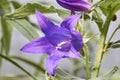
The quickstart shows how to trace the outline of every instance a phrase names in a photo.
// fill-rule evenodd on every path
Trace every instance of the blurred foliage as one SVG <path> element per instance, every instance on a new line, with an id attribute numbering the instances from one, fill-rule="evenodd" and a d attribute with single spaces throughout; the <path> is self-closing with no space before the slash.
<path id="1" fill-rule="evenodd" d="M 0 3 L 0 22 L 2 30 L 2 32 L 0 32 L 2 35 L 2 37 L 0 37 L 0 62 L 2 65 L 2 58 L 5 59 L 13 64 L 19 68 L 35 80 L 34 77 L 35 75 L 31 73 L 22 67 L 17 61 L 20 61 L 34 68 L 37 72 L 37 76 L 40 76 L 38 75 L 40 72 L 46 76 L 46 80 L 84 80 L 85 76 L 83 75 L 79 77 L 74 75 L 79 75 L 79 73 L 84 70 L 85 71 L 86 71 L 85 67 L 86 65 L 85 51 L 83 50 L 81 50 L 81 54 L 83 55 L 83 59 L 79 60 L 81 61 L 74 59 L 70 59 L 72 64 L 74 65 L 74 69 L 70 73 L 69 70 L 65 70 L 57 69 L 55 78 L 50 77 L 47 73 L 44 74 L 45 71 L 43 67 L 41 66 L 44 64 L 39 64 L 42 63 L 44 59 L 40 60 L 40 63 L 37 63 L 34 62 L 30 60 L 26 59 L 22 57 L 15 56 L 11 56 L 10 52 L 12 33 L 14 29 L 14 28 L 20 32 L 26 39 L 31 40 L 32 40 L 39 37 L 39 34 L 37 33 L 38 25 L 31 21 L 30 22 L 29 16 L 33 14 L 35 14 L 35 10 L 37 9 L 42 13 L 48 14 L 52 14 L 54 13 L 58 15 L 61 19 L 64 19 L 70 15 L 70 11 L 63 9 L 59 9 L 56 7 L 50 4 L 46 3 L 44 4 L 39 2 L 37 3 L 28 3 L 23 5 L 16 1 L 6 0 L 1 0 Z M 81 24 L 76 25 L 76 30 L 82 33 L 85 45 L 87 44 L 88 45 L 91 39 L 96 38 L 96 35 L 92 32 L 87 32 L 90 30 L 85 29 L 85 27 L 84 23 L 88 23 L 88 21 L 92 21 L 96 23 L 101 34 L 103 32 L 104 28 L 103 26 L 105 23 L 104 19 L 100 16 L 106 16 L 106 19 L 115 20 L 116 20 L 116 15 L 115 17 L 116 12 L 118 12 L 120 8 L 120 0 L 105 0 L 97 6 L 98 7 L 94 9 L 89 13 L 85 13 L 77 12 L 77 14 L 82 14 L 82 16 L 80 22 Z M 114 80 L 119 80 L 120 78 L 120 74 L 116 75 L 117 74 L 114 75 L 118 69 L 118 67 L 115 67 L 112 71 L 99 77 L 95 79 L 89 79 L 92 80 L 110 80 L 112 76 L 112 79 Z M 111 41 L 111 39 L 109 43 L 108 41 L 106 45 L 105 43 L 106 49 L 107 47 L 106 51 L 110 48 L 114 49 L 115 48 L 120 48 L 120 40 L 116 41 Z M 23 76 L 24 77 L 18 76 L 20 77 L 11 77 L 13 78 L 7 77 L 0 77 L 0 80 L 32 80 L 30 77 L 30 79 Z M 88 58 L 91 61 L 89 62 L 90 66 L 90 72 L 92 72 L 92 60 L 89 55 Z M 57 19 L 55 19 L 53 20 L 57 23 L 59 23 Z M 37 80 L 45 80 L 41 78 L 40 78 Z M 114 36 L 114 32 L 112 36 L 111 34 L 111 38 Z M 98 13 L 101 11 L 103 13 Z M 118 30 L 120 29 L 119 27 Z M 88 48 L 90 47 L 89 45 Z M 88 54 L 91 55 L 93 54 Z"/>
<path id="2" fill-rule="evenodd" d="M 105 16 L 111 15 L 111 17 L 118 11 L 120 10 L 120 0 L 105 0 L 100 6 L 100 7 L 102 11 Z"/>
<path id="3" fill-rule="evenodd" d="M 9 18 L 18 19 L 16 18 L 20 19 L 18 18 L 23 18 L 29 15 L 34 14 L 36 9 L 40 11 L 42 13 L 58 13 L 59 16 L 63 18 L 64 18 L 70 15 L 70 12 L 66 10 L 64 10 L 58 9 L 52 6 L 48 5 L 46 6 L 39 3 L 28 3 L 24 5 L 17 9 L 12 13 L 7 14 L 6 13 L 5 18 Z M 49 7 L 48 8 L 48 6 L 49 6 Z M 63 16 L 63 14 L 64 14 L 64 15 Z"/>
<path id="4" fill-rule="evenodd" d="M 4 14 L 10 12 L 11 11 L 10 7 L 10 3 L 6 0 L 2 0 L 0 3 L 0 17 L 1 15 L 0 20 L 2 28 L 2 35 L 3 35 L 1 39 L 1 43 L 3 48 L 1 49 L 3 49 L 2 52 L 3 50 L 6 54 L 7 55 L 8 55 L 10 46 L 11 37 L 12 31 L 12 27 L 11 26 L 7 26 L 9 25 L 7 24 L 5 19 L 3 18 Z"/>
<path id="5" fill-rule="evenodd" d="M 7 20 L 8 24 L 9 24 L 13 27 L 15 27 L 22 35 L 23 33 L 23 37 L 24 35 L 27 39 L 32 40 L 39 37 L 39 34 L 37 33 L 35 29 L 27 20 L 22 19 L 20 20 Z"/>
<path id="6" fill-rule="evenodd" d="M 31 78 L 24 76 L 11 76 L 7 77 L 0 77 L 0 80 L 33 80 Z"/>

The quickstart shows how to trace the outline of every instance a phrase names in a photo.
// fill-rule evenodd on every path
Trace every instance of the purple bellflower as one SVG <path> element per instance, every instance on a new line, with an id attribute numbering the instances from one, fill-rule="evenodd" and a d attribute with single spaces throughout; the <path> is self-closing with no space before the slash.
<path id="1" fill-rule="evenodd" d="M 91 7 L 91 5 L 88 1 L 84 0 L 56 0 L 58 4 L 67 9 L 71 10 L 72 14 L 73 13 L 76 11 L 89 12 Z"/>
<path id="2" fill-rule="evenodd" d="M 45 36 L 34 40 L 24 46 L 21 50 L 21 51 L 33 53 L 40 53 L 49 55 L 49 56 L 46 62 L 46 69 L 48 73 L 52 76 L 56 75 L 55 74 L 55 70 L 59 63 L 62 58 L 80 58 L 81 56 L 78 51 L 81 50 L 84 44 L 83 43 L 82 37 L 80 33 L 74 30 L 74 26 L 75 26 L 80 17 L 80 15 L 75 15 L 71 16 L 66 19 L 61 23 L 60 27 L 59 27 L 53 23 L 47 18 L 37 10 L 36 11 L 36 16 L 40 27 L 42 31 L 45 35 Z"/>

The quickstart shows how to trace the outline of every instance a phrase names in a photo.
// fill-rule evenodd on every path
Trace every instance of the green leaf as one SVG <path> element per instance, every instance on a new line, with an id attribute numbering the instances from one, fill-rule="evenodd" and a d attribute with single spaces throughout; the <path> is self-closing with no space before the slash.
<path id="1" fill-rule="evenodd" d="M 1 20 L 2 34 L 1 45 L 2 43 L 2 49 L 4 49 L 0 52 L 4 51 L 6 54 L 7 56 L 9 52 L 11 39 L 12 27 L 7 24 L 5 19 L 2 18 L 2 17 L 0 18 Z M 10 4 L 8 0 L 1 0 L 0 3 L 0 16 L 3 16 L 4 14 L 10 12 L 11 8 L 10 10 Z"/>
<path id="2" fill-rule="evenodd" d="M 10 12 L 10 4 L 8 0 L 1 0 L 0 3 L 0 12 L 3 11 L 5 12 L 3 13 L 7 13 Z"/>
<path id="3" fill-rule="evenodd" d="M 21 4 L 19 2 L 15 1 L 11 1 L 12 4 L 15 9 L 22 7 L 21 6 Z"/>
<path id="4" fill-rule="evenodd" d="M 40 12 L 45 13 L 51 13 L 56 12 L 55 8 L 53 6 L 47 7 L 42 5 L 38 3 L 28 3 L 24 5 L 17 9 L 12 13 L 6 15 L 5 17 L 10 18 L 22 18 L 31 14 L 34 14 L 36 9 L 38 9 Z"/>
<path id="5" fill-rule="evenodd" d="M 110 47 L 115 48 L 120 48 L 120 43 L 118 44 L 114 44 Z"/>
<path id="6" fill-rule="evenodd" d="M 4 51 L 6 54 L 7 56 L 8 54 L 10 49 L 11 37 L 12 31 L 12 27 L 8 25 L 5 19 L 1 18 L 2 30 L 2 46 L 4 50 Z"/>
<path id="7" fill-rule="evenodd" d="M 12 13 L 6 14 L 5 17 L 8 18 L 15 18 L 13 19 L 23 18 L 31 14 L 34 14 L 36 9 L 37 9 L 42 13 L 58 13 L 59 16 L 63 19 L 69 16 L 70 15 L 70 11 L 67 10 L 57 9 L 55 7 L 51 6 L 47 7 L 49 5 L 43 5 L 39 3 L 28 3 L 24 5 L 17 9 Z M 15 6 L 16 3 L 12 4 Z"/>
<path id="8" fill-rule="evenodd" d="M 86 43 L 94 36 L 90 35 L 88 34 L 90 33 L 86 33 L 83 35 L 83 39 L 84 43 Z"/>
<path id="9" fill-rule="evenodd" d="M 34 80 L 37 80 L 37 78 L 30 73 L 25 69 L 16 62 L 11 59 L 10 58 L 5 56 L 0 53 L 0 57 L 1 57 L 6 60 L 8 61 L 20 69 L 24 72 L 30 77 Z"/>
<path id="10" fill-rule="evenodd" d="M 42 72 L 44 73 L 45 71 L 42 67 L 34 62 L 24 58 L 16 56 L 11 56 L 11 58 L 17 60 L 22 61 L 22 62 L 27 64 Z"/>
<path id="11" fill-rule="evenodd" d="M 120 43 L 120 40 L 118 40 L 113 43 L 116 44 Z"/>
<path id="12" fill-rule="evenodd" d="M 90 41 L 92 39 L 96 40 L 96 35 L 91 32 L 85 32 L 83 36 L 83 40 L 85 44 L 86 43 Z"/>
<path id="13" fill-rule="evenodd" d="M 56 69 L 56 76 L 60 78 L 60 80 L 86 80 L 75 76 L 74 76 L 71 74 L 60 69 Z"/>
<path id="14" fill-rule="evenodd" d="M 95 79 L 89 79 L 92 80 L 110 80 L 114 74 L 118 71 L 119 68 L 116 66 L 113 68 L 113 70 L 106 74 Z"/>
<path id="15" fill-rule="evenodd" d="M 7 21 L 10 25 L 14 27 L 22 34 L 23 34 L 23 37 L 24 35 L 27 39 L 32 40 L 38 37 L 39 37 L 39 35 L 36 31 L 34 27 L 28 22 L 26 20 L 22 19 L 23 20 L 7 20 Z"/>
<path id="16" fill-rule="evenodd" d="M 100 6 L 101 9 L 104 15 L 107 16 L 111 15 L 111 18 L 119 9 L 120 11 L 120 0 L 105 0 Z"/>
<path id="17" fill-rule="evenodd" d="M 5 13 L 1 8 L 0 11 L 0 16 L 3 16 Z"/>
<path id="18" fill-rule="evenodd" d="M 98 27 L 100 32 L 102 31 L 103 20 L 102 19 L 100 13 L 99 14 L 97 10 L 94 10 L 94 13 L 92 15 L 92 20 L 95 21 Z"/>
<path id="19" fill-rule="evenodd" d="M 118 73 L 117 73 L 113 75 L 112 80 L 120 80 L 120 74 Z"/>
<path id="20" fill-rule="evenodd" d="M 41 67 L 43 63 L 44 65 L 44 61 L 46 57 L 46 56 L 42 55 L 44 56 L 41 56 L 39 62 L 36 64 L 40 66 L 43 72 L 45 72 L 45 70 Z M 34 72 L 34 74 L 37 78 L 38 75 L 39 77 L 40 71 L 37 67 Z"/>
<path id="21" fill-rule="evenodd" d="M 58 9 L 56 9 L 57 12 L 59 16 L 63 19 L 69 16 L 70 15 L 70 11 Z"/>
<path id="22" fill-rule="evenodd" d="M 15 76 L 2 76 L 1 75 L 0 80 L 34 80 L 26 76 L 17 76 L 13 75 Z"/>
<path id="23" fill-rule="evenodd" d="M 113 42 L 111 42 L 109 43 L 108 48 L 120 48 L 120 40 Z"/>

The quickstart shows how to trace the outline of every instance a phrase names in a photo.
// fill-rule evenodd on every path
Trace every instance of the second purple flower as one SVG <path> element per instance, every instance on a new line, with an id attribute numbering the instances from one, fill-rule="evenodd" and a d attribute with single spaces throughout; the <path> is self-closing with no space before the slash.
<path id="1" fill-rule="evenodd" d="M 56 0 L 58 4 L 67 9 L 71 10 L 72 12 L 76 11 L 89 12 L 91 7 L 91 5 L 88 1 L 84 0 Z"/>

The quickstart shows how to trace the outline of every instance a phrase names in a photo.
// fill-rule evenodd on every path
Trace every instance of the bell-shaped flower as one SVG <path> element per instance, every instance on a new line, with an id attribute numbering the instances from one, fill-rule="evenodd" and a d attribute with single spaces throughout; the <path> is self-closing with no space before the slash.
<path id="1" fill-rule="evenodd" d="M 71 16 L 66 19 L 61 23 L 60 27 L 59 27 L 52 22 L 37 10 L 36 11 L 36 16 L 40 27 L 42 31 L 45 35 L 44 37 L 41 37 L 32 41 L 24 46 L 21 50 L 22 51 L 32 53 L 40 53 L 49 55 L 49 56 L 46 62 L 46 69 L 48 73 L 52 76 L 56 75 L 55 74 L 55 70 L 59 63 L 62 58 L 79 58 L 82 56 L 79 53 L 79 52 L 82 48 L 84 44 L 83 43 L 82 37 L 80 33 L 74 30 L 74 27 L 79 19 L 81 15 L 75 15 Z"/>
<path id="2" fill-rule="evenodd" d="M 56 0 L 58 4 L 67 9 L 72 10 L 70 11 L 74 13 L 74 11 L 90 12 L 88 11 L 90 11 L 91 5 L 88 1 L 84 0 Z"/>

